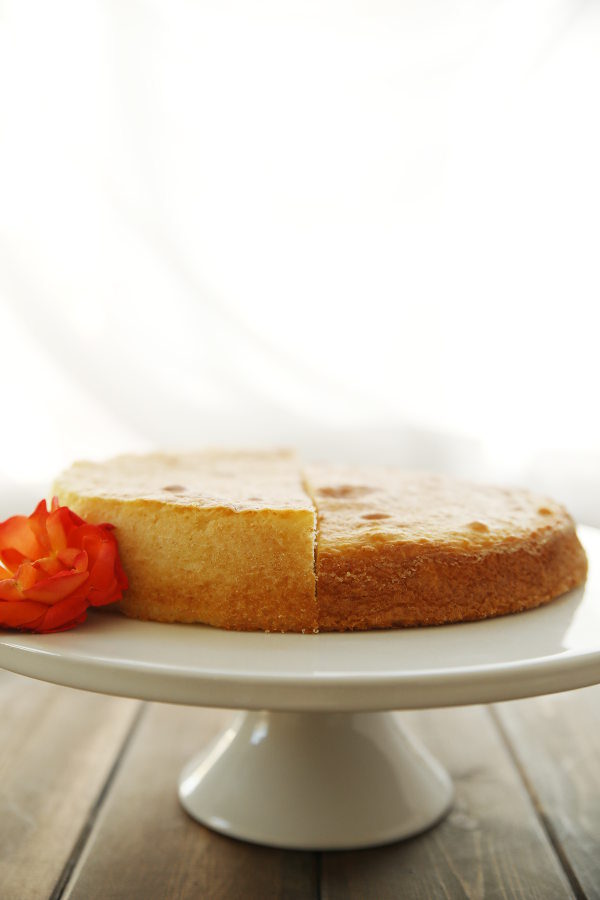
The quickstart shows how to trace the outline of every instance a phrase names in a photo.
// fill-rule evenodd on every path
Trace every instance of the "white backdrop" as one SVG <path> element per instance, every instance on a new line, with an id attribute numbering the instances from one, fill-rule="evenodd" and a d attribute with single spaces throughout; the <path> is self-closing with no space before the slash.
<path id="1" fill-rule="evenodd" d="M 299 0 L 264 2 L 153 0 L 46 2 L 3 2 L 0 21 L 0 283 L 4 438 L 0 450 L 0 479 L 6 484 L 44 482 L 72 459 L 165 445 L 295 442 L 312 456 L 399 461 L 524 482 L 559 492 L 589 522 L 600 505 L 600 438 L 597 313 L 600 282 L 600 5 L 573 0 L 439 1 L 429 0 Z"/>

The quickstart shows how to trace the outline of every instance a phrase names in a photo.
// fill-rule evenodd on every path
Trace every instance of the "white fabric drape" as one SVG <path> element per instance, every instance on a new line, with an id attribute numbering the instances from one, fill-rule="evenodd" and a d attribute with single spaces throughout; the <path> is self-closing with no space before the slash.
<path id="1" fill-rule="evenodd" d="M 168 0 L 42 3 L 4 2 L 0 27 L 0 281 L 4 439 L 0 452 L 0 478 L 42 480 L 73 458 L 162 445 L 295 442 L 313 455 L 404 460 L 469 471 L 480 464 L 508 476 L 556 470 L 556 459 L 584 458 L 595 472 L 600 435 L 597 411 L 600 205 L 600 6 L 571 0 L 504 2 L 394 0 L 259 2 Z M 452 435 L 438 454 L 436 433 Z"/>

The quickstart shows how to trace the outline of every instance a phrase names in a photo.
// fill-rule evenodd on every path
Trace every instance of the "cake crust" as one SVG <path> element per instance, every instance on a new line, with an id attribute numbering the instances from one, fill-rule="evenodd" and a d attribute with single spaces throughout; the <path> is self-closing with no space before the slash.
<path id="1" fill-rule="evenodd" d="M 313 466 L 306 471 L 306 483 L 318 510 L 318 533 L 316 563 L 320 631 L 341 631 L 441 624 L 486 618 L 536 607 L 575 587 L 586 578 L 587 560 L 568 512 L 556 502 L 520 489 L 483 486 L 434 475 L 381 467 L 361 468 Z"/>

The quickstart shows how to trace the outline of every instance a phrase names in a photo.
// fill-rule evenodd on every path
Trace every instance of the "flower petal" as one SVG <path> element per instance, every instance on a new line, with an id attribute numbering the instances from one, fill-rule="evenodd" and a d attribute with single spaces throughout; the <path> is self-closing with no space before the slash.
<path id="1" fill-rule="evenodd" d="M 58 574 L 66 568 L 71 568 L 73 567 L 63 565 L 57 556 L 53 554 L 53 555 L 40 559 L 33 563 L 34 567 L 38 573 L 40 579 Z"/>
<path id="2" fill-rule="evenodd" d="M 15 602 L 0 602 L 0 625 L 7 627 L 17 628 L 25 626 L 29 623 L 34 622 L 46 608 L 41 604 L 29 601 L 21 601 Z"/>
<path id="3" fill-rule="evenodd" d="M 52 510 L 46 521 L 46 528 L 52 549 L 56 552 L 59 552 L 66 549 L 68 545 L 67 535 L 71 528 L 71 524 L 65 507 Z"/>
<path id="4" fill-rule="evenodd" d="M 97 547 L 97 551 L 94 562 L 90 568 L 90 582 L 89 601 L 91 605 L 98 606 L 114 602 L 121 598 L 124 587 L 127 587 L 127 581 L 119 561 L 116 540 L 111 536 L 107 536 Z"/>
<path id="5" fill-rule="evenodd" d="M 51 503 L 51 512 L 54 512 L 60 509 L 64 509 L 68 515 L 70 520 L 72 524 L 78 526 L 86 523 L 81 517 L 80 517 L 72 510 L 68 506 L 61 507 L 57 496 L 53 496 Z"/>
<path id="6" fill-rule="evenodd" d="M 62 568 L 75 569 L 78 571 L 87 571 L 88 567 L 88 556 L 86 552 L 75 547 L 70 547 L 57 554 L 57 558 L 62 567 Z"/>
<path id="7" fill-rule="evenodd" d="M 22 592 L 18 586 L 15 578 L 9 578 L 0 580 L 0 601 L 20 601 L 23 597 Z"/>
<path id="8" fill-rule="evenodd" d="M 16 574 L 15 579 L 22 592 L 33 587 L 39 579 L 39 573 L 34 564 L 26 559 L 19 568 Z"/>
<path id="9" fill-rule="evenodd" d="M 45 554 L 44 550 L 31 526 L 30 519 L 25 516 L 14 516 L 0 523 L 0 550 L 13 549 L 30 559 L 35 559 Z"/>
<path id="10" fill-rule="evenodd" d="M 37 625 L 35 629 L 38 632 L 45 632 L 49 631 L 62 630 L 69 625 L 69 623 L 75 624 L 84 620 L 88 604 L 85 598 L 75 597 L 67 597 L 55 605 L 48 607 L 44 615 L 42 622 Z"/>
<path id="11" fill-rule="evenodd" d="M 29 554 L 30 558 L 37 558 L 47 555 L 47 551 L 51 550 L 50 541 L 47 533 L 46 524 L 48 517 L 48 512 L 45 500 L 41 500 L 28 520 L 31 528 L 41 548 L 35 555 Z"/>
<path id="12" fill-rule="evenodd" d="M 88 572 L 66 571 L 41 581 L 39 581 L 29 589 L 24 591 L 24 596 L 28 599 L 34 600 L 51 605 L 55 604 L 61 601 L 82 585 L 87 582 L 88 576 Z"/>
<path id="13" fill-rule="evenodd" d="M 95 552 L 92 563 L 90 567 L 90 580 L 97 589 L 101 589 L 108 586 L 114 579 L 114 565 L 116 553 L 116 548 L 113 541 L 106 540 L 98 542 L 94 548 Z"/>
<path id="14" fill-rule="evenodd" d="M 9 569 L 12 574 L 16 572 L 18 568 L 26 558 L 26 556 L 18 550 L 10 547 L 0 551 L 0 559 L 4 565 Z"/>
<path id="15" fill-rule="evenodd" d="M 59 626 L 51 628 L 46 627 L 42 624 L 34 626 L 28 624 L 27 629 L 37 633 L 53 633 L 62 632 L 73 629 L 80 624 L 86 621 L 86 611 L 79 616 L 66 622 Z"/>

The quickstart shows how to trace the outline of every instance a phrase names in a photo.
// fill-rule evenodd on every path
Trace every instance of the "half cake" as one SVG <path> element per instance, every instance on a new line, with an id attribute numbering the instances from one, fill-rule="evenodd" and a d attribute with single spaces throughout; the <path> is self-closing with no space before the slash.
<path id="1" fill-rule="evenodd" d="M 53 489 L 59 500 L 91 523 L 109 522 L 115 526 L 120 553 L 130 586 L 119 606 L 131 617 L 168 622 L 199 622 L 228 629 L 292 632 L 314 631 L 318 627 L 315 595 L 314 550 L 316 518 L 314 507 L 303 487 L 299 466 L 292 452 L 236 452 L 223 450 L 181 454 L 124 455 L 103 463 L 77 462 L 57 478 Z"/>
<path id="2" fill-rule="evenodd" d="M 361 630 L 448 623 L 481 619 L 536 607 L 575 587 L 586 578 L 587 560 L 568 512 L 557 503 L 524 490 L 470 484 L 442 476 L 377 467 L 310 466 L 304 481 L 316 504 L 318 519 L 316 567 L 319 628 L 325 631 Z"/>

